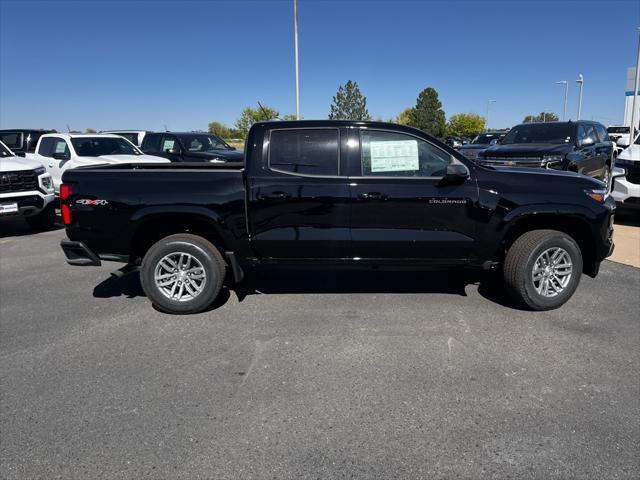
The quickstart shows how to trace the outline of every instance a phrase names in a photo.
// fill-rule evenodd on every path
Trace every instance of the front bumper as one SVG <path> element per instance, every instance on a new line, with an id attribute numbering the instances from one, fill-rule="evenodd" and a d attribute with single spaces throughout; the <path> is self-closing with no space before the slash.
<path id="1" fill-rule="evenodd" d="M 625 206 L 640 208 L 640 184 L 631 183 L 626 177 L 615 177 L 611 195 L 615 200 L 617 202 Z"/>
<path id="2" fill-rule="evenodd" d="M 61 241 L 61 247 L 67 259 L 67 263 L 74 266 L 101 266 L 101 261 L 97 255 L 92 251 L 82 242 L 72 241 L 65 239 Z"/>
<path id="3" fill-rule="evenodd" d="M 16 203 L 18 208 L 18 212 L 7 214 L 3 214 L 0 218 L 20 216 L 31 216 L 36 215 L 41 212 L 44 208 L 54 200 L 54 194 L 45 195 L 40 192 L 28 191 L 30 192 L 17 192 L 0 194 L 0 203 Z"/>

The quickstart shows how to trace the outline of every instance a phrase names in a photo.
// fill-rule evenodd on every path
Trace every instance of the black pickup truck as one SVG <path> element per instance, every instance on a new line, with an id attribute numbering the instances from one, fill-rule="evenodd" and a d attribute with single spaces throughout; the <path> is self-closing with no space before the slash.
<path id="1" fill-rule="evenodd" d="M 616 203 L 607 196 L 603 182 L 569 171 L 479 166 L 437 140 L 413 128 L 388 123 L 345 121 L 260 122 L 252 127 L 246 143 L 245 163 L 190 163 L 98 166 L 65 171 L 60 192 L 63 219 L 68 238 L 61 245 L 71 265 L 100 265 L 103 260 L 123 262 L 140 269 L 141 284 L 149 299 L 160 309 L 176 314 L 204 311 L 217 297 L 226 274 L 240 282 L 248 265 L 265 264 L 388 266 L 414 268 L 502 268 L 507 289 L 526 307 L 539 310 L 555 308 L 566 302 L 577 288 L 582 272 L 596 277 L 601 261 L 612 252 L 612 221 Z"/>

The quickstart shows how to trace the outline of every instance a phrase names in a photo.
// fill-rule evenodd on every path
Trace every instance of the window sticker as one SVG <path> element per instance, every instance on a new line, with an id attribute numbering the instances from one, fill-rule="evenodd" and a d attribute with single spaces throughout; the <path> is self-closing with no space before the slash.
<path id="1" fill-rule="evenodd" d="M 60 141 L 56 143 L 55 148 L 55 153 L 60 154 L 64 154 L 66 150 L 66 142 L 62 141 Z"/>
<path id="2" fill-rule="evenodd" d="M 371 172 L 415 171 L 419 170 L 419 166 L 418 145 L 417 140 L 401 140 L 397 141 L 370 141 L 371 163 Z"/>
<path id="3" fill-rule="evenodd" d="M 171 150 L 174 148 L 175 140 L 165 140 L 163 143 L 163 151 L 170 150 Z"/>

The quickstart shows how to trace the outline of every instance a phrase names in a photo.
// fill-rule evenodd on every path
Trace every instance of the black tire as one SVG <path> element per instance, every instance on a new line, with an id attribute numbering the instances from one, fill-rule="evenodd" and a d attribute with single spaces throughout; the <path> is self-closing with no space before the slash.
<path id="1" fill-rule="evenodd" d="M 210 242 L 203 238 L 192 234 L 176 234 L 164 238 L 154 244 L 147 252 L 143 259 L 140 274 L 141 285 L 146 295 L 157 308 L 165 312 L 175 314 L 189 314 L 203 312 L 214 302 L 222 287 L 225 275 L 225 263 L 219 251 Z M 199 262 L 204 270 L 206 281 L 198 295 L 185 301 L 179 301 L 168 297 L 157 284 L 155 280 L 155 272 L 160 260 L 173 253 L 187 253 Z"/>
<path id="2" fill-rule="evenodd" d="M 560 307 L 572 296 L 579 284 L 583 265 L 581 252 L 575 241 L 565 233 L 553 230 L 535 230 L 524 233 L 512 244 L 507 253 L 503 268 L 504 279 L 508 290 L 514 299 L 527 308 L 538 311 L 554 309 Z M 532 276 L 535 263 L 542 253 L 551 248 L 561 247 L 569 256 L 572 263 L 572 272 L 567 284 L 561 292 L 551 297 L 537 293 Z"/>
<path id="3" fill-rule="evenodd" d="M 53 202 L 51 202 L 39 213 L 33 216 L 27 217 L 25 219 L 30 228 L 36 231 L 43 231 L 50 230 L 54 226 L 56 218 L 55 207 Z"/>

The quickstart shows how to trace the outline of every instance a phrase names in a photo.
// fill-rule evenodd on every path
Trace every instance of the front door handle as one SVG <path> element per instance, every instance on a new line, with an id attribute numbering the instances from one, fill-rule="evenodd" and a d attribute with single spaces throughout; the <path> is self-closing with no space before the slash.
<path id="1" fill-rule="evenodd" d="M 388 195 L 383 194 L 380 192 L 369 192 L 365 193 L 359 194 L 357 198 L 361 200 L 386 200 L 388 199 Z"/>
<path id="2" fill-rule="evenodd" d="M 292 196 L 284 192 L 280 191 L 276 191 L 274 192 L 269 193 L 271 194 L 258 195 L 257 199 L 262 200 L 282 200 L 290 198 Z"/>

